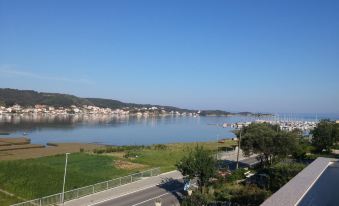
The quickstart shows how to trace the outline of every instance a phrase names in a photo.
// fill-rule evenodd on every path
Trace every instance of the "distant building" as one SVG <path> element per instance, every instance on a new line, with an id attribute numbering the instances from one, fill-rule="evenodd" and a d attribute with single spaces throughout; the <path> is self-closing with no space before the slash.
<path id="1" fill-rule="evenodd" d="M 339 120 L 336 120 L 336 123 L 339 124 Z"/>

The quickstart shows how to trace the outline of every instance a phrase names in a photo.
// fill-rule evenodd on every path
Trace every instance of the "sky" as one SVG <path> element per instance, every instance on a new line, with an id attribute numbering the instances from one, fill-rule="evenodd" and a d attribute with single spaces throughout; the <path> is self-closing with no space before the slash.
<path id="1" fill-rule="evenodd" d="M 73 94 L 82 97 L 95 97 L 115 99 L 127 102 L 169 105 L 193 109 L 219 109 L 230 111 L 316 113 L 339 113 L 339 1 L 335 0 L 318 1 L 312 0 L 246 0 L 153 0 L 113 0 L 109 1 L 61 0 L 38 1 L 0 0 L 0 88 L 12 88 Z"/>

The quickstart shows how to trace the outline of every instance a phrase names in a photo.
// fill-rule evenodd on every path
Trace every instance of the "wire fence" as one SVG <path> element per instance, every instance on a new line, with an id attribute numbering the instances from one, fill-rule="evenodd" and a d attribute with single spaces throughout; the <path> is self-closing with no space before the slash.
<path id="1" fill-rule="evenodd" d="M 136 173 L 126 176 L 110 180 L 83 187 L 67 191 L 64 194 L 64 201 L 68 201 L 82 197 L 102 191 L 114 188 L 123 185 L 137 181 L 143 179 L 141 178 L 156 176 L 160 174 L 160 168 L 152 168 L 154 169 L 147 170 L 142 172 Z M 12 206 L 45 206 L 62 204 L 62 193 L 52 195 L 32 200 L 11 205 Z"/>

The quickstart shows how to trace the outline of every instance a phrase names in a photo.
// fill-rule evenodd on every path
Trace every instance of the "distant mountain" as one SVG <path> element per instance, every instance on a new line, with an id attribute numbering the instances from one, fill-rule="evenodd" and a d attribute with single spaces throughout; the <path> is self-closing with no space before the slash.
<path id="1" fill-rule="evenodd" d="M 54 93 L 50 93 L 38 92 L 31 90 L 23 90 L 11 89 L 7 88 L 3 89 L 0 88 L 0 105 L 9 106 L 16 104 L 23 106 L 33 106 L 39 104 L 60 107 L 68 107 L 72 105 L 80 106 L 85 105 L 89 105 L 101 107 L 105 108 L 118 109 L 129 107 L 129 108 L 158 107 L 164 108 L 166 111 L 170 111 L 191 112 L 196 112 L 196 110 L 191 110 L 178 108 L 170 106 L 165 106 L 146 104 L 125 103 L 117 100 L 96 98 L 83 98 L 77 97 L 73 95 Z"/>
<path id="2" fill-rule="evenodd" d="M 25 90 L 9 89 L 5 88 L 7 89 L 0 89 L 0 102 L 6 106 L 11 106 L 15 104 L 18 104 L 22 106 L 33 106 L 37 104 L 42 104 L 52 106 L 62 106 L 64 107 L 74 105 L 93 105 L 89 100 L 71 95 L 54 93 L 46 93 L 38 92 L 30 90 Z"/>
<path id="3" fill-rule="evenodd" d="M 116 109 L 122 109 L 128 107 L 131 111 L 134 108 L 152 107 L 163 108 L 168 112 L 172 111 L 185 112 L 197 112 L 197 110 L 184 109 L 171 106 L 165 106 L 148 104 L 144 104 L 126 103 L 116 100 L 111 99 L 93 98 L 81 98 L 73 95 L 54 93 L 49 93 L 39 92 L 31 90 L 22 90 L 6 88 L 0 88 L 0 105 L 7 106 L 11 106 L 15 104 L 18 104 L 25 107 L 40 104 L 58 107 L 69 107 L 72 105 L 80 106 L 85 105 L 97 106 L 98 107 Z M 202 116 L 208 116 L 212 115 L 217 116 L 224 116 L 237 114 L 242 115 L 266 115 L 264 114 L 254 114 L 249 112 L 245 112 L 233 113 L 225 111 L 219 110 L 202 110 L 200 114 Z"/>

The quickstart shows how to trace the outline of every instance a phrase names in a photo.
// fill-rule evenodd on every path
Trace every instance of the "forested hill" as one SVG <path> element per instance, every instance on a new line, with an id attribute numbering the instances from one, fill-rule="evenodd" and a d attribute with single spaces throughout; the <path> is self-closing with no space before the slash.
<path id="1" fill-rule="evenodd" d="M 162 108 L 168 112 L 172 111 L 185 112 L 197 112 L 197 110 L 183 109 L 175 107 L 169 106 L 154 105 L 150 104 L 145 104 L 125 103 L 117 100 L 96 98 L 81 98 L 73 95 L 54 93 L 50 93 L 38 92 L 31 90 L 23 90 L 4 88 L 5 89 L 0 88 L 0 106 L 11 106 L 15 104 L 18 104 L 25 107 L 40 104 L 58 107 L 69 107 L 72 105 L 80 106 L 85 105 L 90 105 L 104 108 L 119 109 L 129 107 L 130 109 L 147 107 L 148 108 L 153 107 Z M 202 116 L 222 116 L 238 114 L 243 115 L 266 115 L 264 114 L 255 114 L 248 112 L 233 113 L 225 111 L 219 110 L 202 110 L 200 114 Z"/>
<path id="2" fill-rule="evenodd" d="M 80 106 L 85 105 L 89 105 L 107 108 L 115 109 L 128 107 L 132 108 L 153 107 L 161 107 L 168 111 L 172 111 L 173 110 L 181 112 L 193 112 L 197 110 L 182 109 L 170 106 L 163 106 L 147 104 L 143 104 L 125 103 L 117 100 L 96 98 L 81 98 L 73 95 L 54 93 L 50 93 L 38 92 L 30 90 L 4 89 L 0 89 L 0 105 L 7 106 L 11 106 L 15 104 L 18 104 L 22 106 L 33 106 L 37 104 L 42 104 L 51 106 L 64 107 L 68 107 L 72 105 Z"/>

